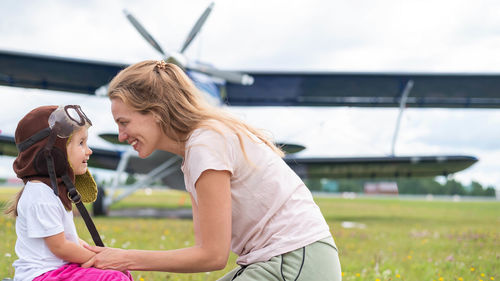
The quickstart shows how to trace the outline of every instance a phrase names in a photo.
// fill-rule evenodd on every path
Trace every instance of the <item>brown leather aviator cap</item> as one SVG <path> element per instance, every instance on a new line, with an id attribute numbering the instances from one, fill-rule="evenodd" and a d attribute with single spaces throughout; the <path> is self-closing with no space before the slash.
<path id="1" fill-rule="evenodd" d="M 73 170 L 68 161 L 66 145 L 73 132 L 78 128 L 91 125 L 90 121 L 81 110 L 79 106 L 41 106 L 28 113 L 18 124 L 15 134 L 15 140 L 19 153 L 13 164 L 13 168 L 18 177 L 25 183 L 32 180 L 37 180 L 43 182 L 52 188 L 57 196 L 58 195 L 66 209 L 72 210 L 71 202 L 68 196 L 69 185 L 75 186 L 83 202 L 87 203 L 95 201 L 97 194 L 97 186 L 92 176 L 88 170 L 85 174 L 75 176 Z"/>

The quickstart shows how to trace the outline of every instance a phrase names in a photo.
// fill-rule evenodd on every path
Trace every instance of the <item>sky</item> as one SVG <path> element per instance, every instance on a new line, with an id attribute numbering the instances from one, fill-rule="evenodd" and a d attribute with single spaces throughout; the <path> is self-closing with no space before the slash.
<path id="1" fill-rule="evenodd" d="M 202 31 L 186 52 L 188 57 L 210 63 L 221 69 L 242 70 L 387 72 L 500 73 L 500 1 L 429 0 L 417 1 L 378 0 L 331 1 L 323 0 L 286 1 L 268 0 L 238 1 L 215 1 L 214 8 Z M 203 0 L 186 1 L 50 0 L 41 1 L 3 0 L 0 12 L 0 49 L 104 61 L 132 63 L 147 59 L 161 59 L 161 55 L 146 43 L 126 19 L 122 11 L 126 9 L 136 17 L 166 50 L 178 50 L 197 19 L 210 2 Z M 302 144 L 308 148 L 301 155 L 324 157 L 347 156 L 389 156 L 398 112 L 397 108 L 360 108 L 338 107 L 306 108 L 276 107 L 258 108 L 230 107 L 229 110 L 251 124 L 270 131 L 277 141 Z M 473 180 L 485 185 L 493 185 L 500 189 L 500 129 L 500 109 L 433 109 L 408 109 L 404 111 L 395 151 L 400 156 L 412 155 L 453 154 L 477 156 L 480 160 L 474 166 L 453 176 L 466 184 Z M 116 132 L 107 99 L 65 93 L 4 87 L 0 87 L 0 128 L 3 134 L 13 134 L 17 123 L 28 111 L 41 104 L 80 103 L 94 123 L 89 142 L 94 146 L 111 147 L 95 136 L 104 132 Z M 12 160 L 0 157 L 0 176 L 13 176 L 11 169 Z"/>

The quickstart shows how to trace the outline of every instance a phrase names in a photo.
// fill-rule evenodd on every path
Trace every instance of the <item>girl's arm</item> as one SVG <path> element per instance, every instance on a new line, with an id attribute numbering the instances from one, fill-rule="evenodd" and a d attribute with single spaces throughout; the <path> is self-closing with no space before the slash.
<path id="1" fill-rule="evenodd" d="M 79 240 L 79 242 L 82 247 L 89 246 L 89 244 L 85 241 L 80 238 L 78 238 Z"/>
<path id="2" fill-rule="evenodd" d="M 61 233 L 51 236 L 44 238 L 45 243 L 53 254 L 61 259 L 69 262 L 81 264 L 87 262 L 96 254 L 86 249 L 80 245 L 66 239 L 63 231 Z"/>
<path id="3" fill-rule="evenodd" d="M 226 265 L 229 256 L 231 237 L 231 205 L 230 182 L 230 173 L 226 171 L 207 170 L 202 173 L 195 185 L 196 189 L 198 202 L 197 207 L 193 209 L 195 218 L 196 245 L 192 247 L 174 250 L 164 251 L 128 250 L 90 246 L 89 248 L 98 254 L 86 263 L 82 267 L 92 266 L 103 269 L 113 269 L 121 271 L 128 270 L 159 271 L 186 273 L 210 271 L 223 269 Z"/>

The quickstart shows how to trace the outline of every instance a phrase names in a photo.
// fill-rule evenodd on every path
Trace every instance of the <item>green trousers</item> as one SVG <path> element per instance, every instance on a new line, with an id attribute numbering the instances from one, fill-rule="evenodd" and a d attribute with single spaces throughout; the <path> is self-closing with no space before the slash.
<path id="1" fill-rule="evenodd" d="M 244 266 L 239 266 L 222 277 L 219 281 L 266 281 L 270 280 L 289 281 L 336 281 L 341 280 L 341 268 L 337 249 L 333 240 L 333 238 L 329 237 L 318 241 L 304 247 L 272 258 L 268 261 L 256 263 Z"/>

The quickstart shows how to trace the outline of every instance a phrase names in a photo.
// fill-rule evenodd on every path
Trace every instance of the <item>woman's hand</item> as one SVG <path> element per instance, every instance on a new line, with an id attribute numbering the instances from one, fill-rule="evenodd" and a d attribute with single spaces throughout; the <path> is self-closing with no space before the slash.
<path id="1" fill-rule="evenodd" d="M 102 247 L 88 245 L 84 247 L 97 254 L 80 266 L 84 268 L 93 267 L 101 269 L 111 269 L 123 272 L 127 270 L 127 264 L 125 261 L 125 254 L 126 250 L 118 249 L 114 248 Z"/>

